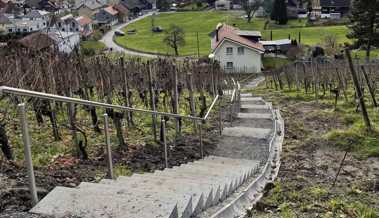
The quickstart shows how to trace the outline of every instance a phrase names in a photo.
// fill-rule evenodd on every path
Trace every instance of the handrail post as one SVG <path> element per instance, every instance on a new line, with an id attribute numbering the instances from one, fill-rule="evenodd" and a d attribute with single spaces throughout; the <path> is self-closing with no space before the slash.
<path id="1" fill-rule="evenodd" d="M 109 131 L 109 122 L 108 115 L 106 112 L 104 115 L 104 123 L 105 141 L 106 145 L 107 165 L 108 169 L 107 176 L 109 179 L 114 179 L 113 168 L 112 155 L 111 151 L 111 147 Z"/>
<path id="2" fill-rule="evenodd" d="M 18 105 L 20 119 L 22 127 L 22 134 L 24 146 L 24 150 L 25 162 L 27 169 L 28 173 L 29 185 L 32 201 L 33 206 L 35 206 L 38 202 L 38 196 L 36 187 L 35 178 L 32 160 L 31 149 L 31 142 L 29 134 L 27 119 L 25 109 L 25 104 L 23 103 Z"/>
<path id="3" fill-rule="evenodd" d="M 162 132 L 164 147 L 164 153 L 165 163 L 165 167 L 167 168 L 169 167 L 168 160 L 168 151 L 166 137 L 166 123 L 164 118 L 163 115 L 161 119 L 162 125 Z"/>
<path id="4" fill-rule="evenodd" d="M 230 107 L 230 111 L 228 112 L 230 112 L 229 117 L 230 122 L 230 126 L 232 126 L 233 118 L 233 102 L 231 102 L 230 105 L 229 109 Z"/>
<path id="5" fill-rule="evenodd" d="M 223 128 L 222 117 L 222 97 L 220 97 L 219 106 L 219 134 L 222 135 Z"/>
<path id="6" fill-rule="evenodd" d="M 202 129 L 202 121 L 199 121 L 198 127 L 199 129 L 199 136 L 200 148 L 200 152 L 201 158 L 204 158 L 203 142 Z"/>

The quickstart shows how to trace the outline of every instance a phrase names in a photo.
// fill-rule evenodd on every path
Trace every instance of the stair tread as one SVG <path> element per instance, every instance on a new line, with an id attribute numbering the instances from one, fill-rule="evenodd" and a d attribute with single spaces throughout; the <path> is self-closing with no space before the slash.
<path id="1" fill-rule="evenodd" d="M 170 200 L 163 196 L 159 199 L 152 198 L 151 196 L 145 196 L 145 198 L 132 198 L 133 194 L 131 192 L 128 198 L 116 195 L 104 195 L 98 192 L 100 191 L 94 192 L 77 189 L 61 187 L 56 187 L 29 212 L 47 215 L 52 215 L 55 217 L 66 217 L 68 214 L 85 218 L 90 217 L 136 218 L 145 217 L 148 215 L 151 217 L 163 217 L 174 218 L 178 217 L 176 202 Z"/>

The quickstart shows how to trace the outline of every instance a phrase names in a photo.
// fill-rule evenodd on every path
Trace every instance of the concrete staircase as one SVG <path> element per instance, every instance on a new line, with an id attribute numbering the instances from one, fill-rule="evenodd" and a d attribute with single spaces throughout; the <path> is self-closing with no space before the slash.
<path id="1" fill-rule="evenodd" d="M 258 176 L 269 155 L 269 143 L 273 135 L 273 115 L 271 105 L 266 103 L 262 98 L 254 97 L 250 94 L 241 94 L 241 108 L 240 113 L 236 114 L 233 126 L 225 127 L 218 146 L 212 155 L 208 156 L 203 159 L 153 173 L 135 174 L 130 177 L 121 176 L 114 180 L 104 179 L 98 183 L 91 183 L 83 182 L 76 188 L 56 187 L 31 210 L 32 213 L 51 215 L 55 217 L 64 217 L 70 215 L 81 217 L 145 218 L 185 218 L 196 217 L 208 210 L 212 211 L 222 202 L 231 197 L 237 189 Z"/>

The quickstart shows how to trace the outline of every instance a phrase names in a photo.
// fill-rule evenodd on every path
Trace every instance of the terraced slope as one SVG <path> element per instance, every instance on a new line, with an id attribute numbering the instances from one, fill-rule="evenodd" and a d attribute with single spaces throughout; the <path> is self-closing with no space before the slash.
<path id="1" fill-rule="evenodd" d="M 272 140 L 276 133 L 276 125 L 272 107 L 259 97 L 253 97 L 249 94 L 241 94 L 241 109 L 232 124 L 224 128 L 220 141 L 217 148 L 212 155 L 203 159 L 153 173 L 135 174 L 130 177 L 120 177 L 115 180 L 104 179 L 99 183 L 82 183 L 76 188 L 57 187 L 53 190 L 33 208 L 30 212 L 60 217 L 71 215 L 80 217 L 147 218 L 164 218 L 216 217 L 229 217 L 230 209 L 239 193 L 248 193 L 240 190 L 249 187 L 267 171 L 267 164 L 270 159 Z"/>

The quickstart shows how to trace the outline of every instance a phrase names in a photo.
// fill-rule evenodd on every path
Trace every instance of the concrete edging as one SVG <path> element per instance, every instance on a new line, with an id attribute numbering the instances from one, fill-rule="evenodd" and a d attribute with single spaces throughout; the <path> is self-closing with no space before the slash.
<path id="1" fill-rule="evenodd" d="M 255 180 L 249 184 L 247 188 L 244 189 L 242 193 L 237 196 L 232 202 L 226 205 L 210 217 L 212 218 L 222 218 L 241 217 L 245 217 L 247 213 L 247 210 L 251 210 L 256 203 L 262 198 L 266 185 L 273 182 L 277 177 L 279 171 L 280 165 L 280 155 L 282 150 L 282 146 L 284 138 L 284 121 L 278 109 L 273 110 L 274 117 L 277 121 L 277 125 L 273 137 L 273 141 L 271 145 L 268 159 L 263 170 Z"/>

